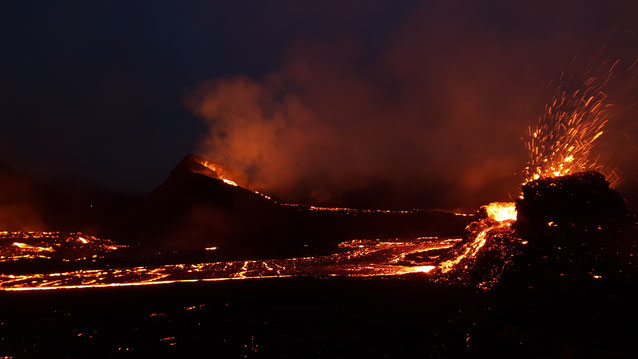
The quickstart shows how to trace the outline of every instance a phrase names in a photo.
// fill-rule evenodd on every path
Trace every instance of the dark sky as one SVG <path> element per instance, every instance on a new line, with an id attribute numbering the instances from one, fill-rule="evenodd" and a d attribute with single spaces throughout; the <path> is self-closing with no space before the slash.
<path id="1" fill-rule="evenodd" d="M 353 89 L 370 79 L 374 94 L 351 102 L 364 102 L 387 95 L 393 102 L 382 110 L 412 113 L 401 118 L 412 121 L 417 96 L 430 96 L 433 87 L 456 90 L 462 81 L 451 76 L 470 63 L 463 96 L 470 96 L 493 80 L 501 84 L 492 94 L 496 97 L 517 82 L 511 106 L 519 106 L 524 113 L 502 136 L 515 136 L 546 98 L 542 90 L 543 82 L 552 79 L 575 54 L 586 54 L 601 46 L 613 28 L 630 29 L 638 11 L 633 2 L 584 1 L 518 2 L 505 1 L 449 2 L 363 0 L 359 1 L 154 1 L 10 1 L 3 3 L 0 20 L 0 162 L 45 178 L 75 177 L 119 190 L 146 192 L 161 182 L 182 156 L 198 149 L 210 149 L 203 144 L 217 125 L 203 120 L 208 114 L 186 103 L 203 83 L 242 76 L 262 87 L 272 75 L 296 80 L 286 84 L 285 93 L 302 93 L 298 96 L 310 108 L 343 109 L 351 100 L 346 93 L 340 106 L 325 105 L 322 86 L 300 82 L 295 63 L 311 73 L 347 74 L 356 72 Z M 452 115 L 444 108 L 418 114 L 424 123 L 435 125 Z M 414 158 L 412 165 L 428 168 L 427 175 L 442 170 L 440 160 L 427 164 L 427 151 Z M 387 170 L 387 166 L 367 166 L 363 176 L 371 176 Z M 512 111 L 495 114 L 495 125 L 501 126 Z M 473 76 L 482 73 L 495 73 L 504 66 L 503 76 Z M 375 122 L 372 126 L 383 132 L 390 123 Z M 402 79 L 413 78 L 427 85 L 415 85 Z M 356 54 L 345 56 L 346 49 L 356 48 Z M 379 109 L 360 110 L 362 117 Z M 417 72 L 421 62 L 428 71 Z M 513 74 L 520 74 L 521 81 L 513 81 Z M 366 140 L 361 140 L 362 151 L 366 151 Z M 448 95 L 441 101 L 455 103 Z M 393 155 L 379 161 L 394 161 Z M 511 139 L 503 145 L 513 147 Z M 456 162 L 461 154 L 449 158 Z M 342 124 L 331 129 L 345 129 Z M 409 145 L 402 150 L 414 151 Z"/>
<path id="2" fill-rule="evenodd" d="M 192 151 L 204 125 L 183 106 L 182 93 L 207 79 L 239 74 L 257 76 L 275 69 L 284 51 L 299 39 L 336 38 L 343 35 L 360 36 L 374 42 L 383 38 L 387 30 L 400 20 L 410 5 L 393 6 L 389 3 L 364 1 L 338 7 L 337 15 L 327 4 L 299 5 L 292 1 L 173 1 L 125 1 L 103 2 L 71 1 L 13 1 L 4 4 L 0 22 L 2 54 L 0 58 L 0 161 L 39 174 L 80 175 L 108 186 L 123 189 L 146 190 L 160 182 L 182 156 Z"/>

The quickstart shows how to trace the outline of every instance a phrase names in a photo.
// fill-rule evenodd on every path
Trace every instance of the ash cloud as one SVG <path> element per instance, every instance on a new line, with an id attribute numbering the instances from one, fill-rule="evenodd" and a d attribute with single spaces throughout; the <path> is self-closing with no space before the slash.
<path id="1" fill-rule="evenodd" d="M 483 13 L 478 5 L 433 5 L 406 16 L 383 43 L 371 45 L 356 37 L 339 36 L 331 40 L 301 40 L 289 50 L 278 69 L 265 76 L 254 78 L 243 76 L 209 80 L 187 96 L 188 107 L 206 121 L 208 132 L 199 145 L 198 152 L 208 158 L 242 171 L 248 179 L 250 187 L 290 201 L 361 206 L 412 207 L 454 207 L 475 206 L 488 201 L 510 199 L 518 194 L 521 168 L 526 159 L 521 136 L 527 127 L 541 112 L 554 93 L 545 81 L 555 78 L 575 54 L 585 55 L 596 50 L 590 43 L 603 43 L 611 25 L 615 25 L 633 5 L 575 13 L 569 2 L 561 2 L 554 7 L 541 4 L 528 8 L 503 4 Z M 539 23 L 540 15 L 549 10 L 563 19 Z M 600 32 L 587 28 L 592 16 L 599 16 Z M 591 30 L 591 36 L 582 36 L 585 29 Z"/>

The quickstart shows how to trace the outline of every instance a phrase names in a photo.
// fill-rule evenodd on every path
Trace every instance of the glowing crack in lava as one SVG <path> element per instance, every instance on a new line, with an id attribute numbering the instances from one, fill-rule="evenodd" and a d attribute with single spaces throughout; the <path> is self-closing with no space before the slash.
<path id="1" fill-rule="evenodd" d="M 11 232 L 5 231 L 0 233 L 0 262 L 16 262 L 21 260 L 38 259 L 59 259 L 66 262 L 102 258 L 109 253 L 125 246 L 116 244 L 111 241 L 79 233 L 45 232 L 41 231 L 27 232 Z"/>

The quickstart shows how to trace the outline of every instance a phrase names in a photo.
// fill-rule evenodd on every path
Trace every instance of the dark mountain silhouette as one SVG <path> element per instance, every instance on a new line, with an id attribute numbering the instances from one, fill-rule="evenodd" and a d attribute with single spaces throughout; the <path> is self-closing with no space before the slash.
<path id="1" fill-rule="evenodd" d="M 280 204 L 247 189 L 229 184 L 218 178 L 218 173 L 201 164 L 205 159 L 192 155 L 185 157 L 171 173 L 167 180 L 143 199 L 127 218 L 122 236 L 133 239 L 144 247 L 180 250 L 198 249 L 215 246 L 230 256 L 281 256 L 307 253 L 309 247 L 317 251 L 334 250 L 334 245 L 342 241 L 358 238 L 409 238 L 432 235 L 461 235 L 469 218 L 443 212 L 418 210 L 402 213 L 357 212 L 317 210 L 309 206 Z"/>
<path id="2" fill-rule="evenodd" d="M 286 205 L 244 188 L 232 185 L 220 179 L 221 175 L 235 176 L 233 170 L 193 155 L 187 155 L 170 174 L 165 182 L 145 196 L 126 196 L 85 184 L 43 182 L 0 166 L 0 230 L 53 230 L 71 232 L 79 231 L 128 244 L 147 252 L 200 250 L 207 247 L 218 247 L 218 256 L 228 258 L 273 257 L 333 252 L 339 242 L 355 239 L 398 238 L 413 238 L 423 236 L 461 236 L 470 218 L 439 211 L 418 210 L 401 212 L 322 210 L 306 205 Z"/>

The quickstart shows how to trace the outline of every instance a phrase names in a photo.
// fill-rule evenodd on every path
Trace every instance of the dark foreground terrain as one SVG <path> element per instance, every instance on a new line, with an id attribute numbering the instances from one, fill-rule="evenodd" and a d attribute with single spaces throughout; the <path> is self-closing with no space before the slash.
<path id="1" fill-rule="evenodd" d="M 532 182 L 523 186 L 524 200 L 517 201 L 518 219 L 515 225 L 517 236 L 509 228 L 513 221 L 423 211 L 391 212 L 320 209 L 276 203 L 252 192 L 203 174 L 188 160 L 161 186 L 134 207 L 133 221 L 119 225 L 137 238 L 153 238 L 160 229 L 198 228 L 199 235 L 163 239 L 184 249 L 204 247 L 211 236 L 222 242 L 217 260 L 237 256 L 243 259 L 285 254 L 320 255 L 340 240 L 379 236 L 454 235 L 466 233 L 449 252 L 459 260 L 449 275 L 433 272 L 364 278 L 332 277 L 333 271 L 301 271 L 294 278 L 244 279 L 250 261 L 241 262 L 241 274 L 218 281 L 160 285 L 120 287 L 0 292 L 0 357 L 17 358 L 213 357 L 218 358 L 396 358 L 433 357 L 638 357 L 638 282 L 635 219 L 602 175 L 591 172 Z M 91 281 L 96 268 L 117 268 L 125 264 L 134 270 L 152 259 L 132 259 L 125 256 L 85 256 L 84 262 L 67 262 L 68 257 L 45 259 L 42 253 L 50 253 L 43 237 L 63 243 L 59 248 L 83 249 L 83 245 L 109 249 L 110 242 L 73 233 L 69 242 L 57 234 L 35 235 L 5 232 L 7 255 L 31 250 L 40 256 L 35 259 L 23 258 L 2 266 L 5 283 L 10 284 L 20 274 L 37 269 L 46 269 L 48 287 L 59 285 L 63 275 L 53 270 L 78 270 L 75 276 Z M 224 226 L 181 218 L 174 213 L 188 213 L 191 207 L 208 219 L 217 214 L 229 220 L 256 219 L 221 236 Z M 341 253 L 349 261 L 370 252 L 362 242 L 353 242 L 352 251 Z M 37 270 L 34 277 L 4 289 L 38 289 Z M 416 259 L 406 253 L 391 265 L 424 265 L 404 263 Z M 442 253 L 425 251 L 440 259 L 432 263 L 444 269 Z M 113 270 L 109 274 L 117 283 L 123 274 Z M 156 250 L 156 242 L 138 243 Z M 128 224 L 137 224 L 139 231 L 128 230 Z M 289 247 L 294 239 L 299 249 Z M 462 230 L 472 218 L 476 222 Z"/>
<path id="2" fill-rule="evenodd" d="M 638 353 L 638 331 L 637 282 L 598 280 L 550 282 L 528 288 L 514 285 L 485 292 L 459 287 L 430 284 L 421 276 L 399 279 L 320 279 L 310 278 L 232 281 L 216 283 L 133 288 L 1 293 L 0 355 L 11 357 L 178 357 L 255 358 L 263 357 L 290 358 L 397 358 L 502 355 L 517 357 L 635 357 Z"/>

